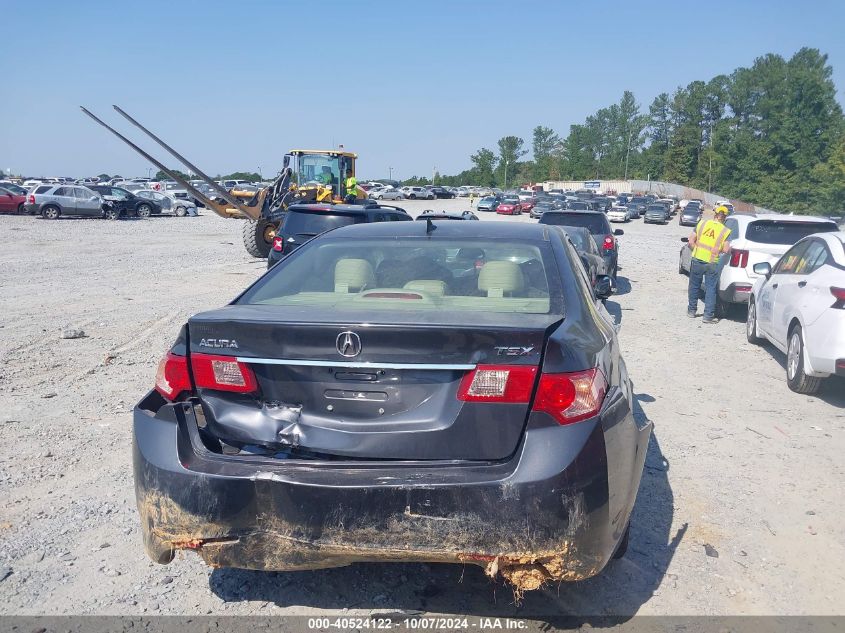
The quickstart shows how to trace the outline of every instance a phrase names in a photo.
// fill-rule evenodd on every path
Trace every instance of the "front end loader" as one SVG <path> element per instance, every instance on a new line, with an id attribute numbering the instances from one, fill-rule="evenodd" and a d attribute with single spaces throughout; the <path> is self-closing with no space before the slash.
<path id="1" fill-rule="evenodd" d="M 351 193 L 357 198 L 367 196 L 362 190 L 347 191 L 345 185 L 347 174 L 355 175 L 355 161 L 358 155 L 342 150 L 292 150 L 284 156 L 283 168 L 272 184 L 249 196 L 228 191 L 119 107 L 113 106 L 115 110 L 157 143 L 211 188 L 212 194 L 204 193 L 82 106 L 83 112 L 112 133 L 182 186 L 209 209 L 222 217 L 246 219 L 241 235 L 247 252 L 254 257 L 266 258 L 289 205 L 295 203 L 311 202 L 340 203 Z"/>

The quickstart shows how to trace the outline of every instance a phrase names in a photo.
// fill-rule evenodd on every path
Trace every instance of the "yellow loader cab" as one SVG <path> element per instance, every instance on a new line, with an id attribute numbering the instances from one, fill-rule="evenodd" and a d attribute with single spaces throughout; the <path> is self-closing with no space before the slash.
<path id="1" fill-rule="evenodd" d="M 346 180 L 348 172 L 355 176 L 355 162 L 358 157 L 355 153 L 337 150 L 323 150 L 295 149 L 288 152 L 292 159 L 292 187 L 302 194 L 300 198 L 311 198 L 310 192 L 313 192 L 313 199 L 318 202 L 342 203 L 348 194 L 353 193 L 356 198 L 366 198 L 364 192 L 357 188 L 354 192 L 346 190 Z"/>

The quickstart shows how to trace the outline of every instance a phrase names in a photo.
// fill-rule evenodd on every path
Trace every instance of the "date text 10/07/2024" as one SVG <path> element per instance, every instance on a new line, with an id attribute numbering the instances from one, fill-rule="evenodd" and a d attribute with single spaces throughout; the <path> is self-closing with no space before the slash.
<path id="1" fill-rule="evenodd" d="M 307 625 L 309 630 L 319 631 L 326 630 L 360 630 L 364 629 L 381 630 L 432 630 L 436 631 L 451 630 L 521 630 L 527 629 L 527 621 L 519 619 L 490 617 L 471 618 L 461 617 L 440 617 L 421 616 L 398 619 L 387 617 L 345 617 L 331 618 L 325 617 L 309 618 Z"/>

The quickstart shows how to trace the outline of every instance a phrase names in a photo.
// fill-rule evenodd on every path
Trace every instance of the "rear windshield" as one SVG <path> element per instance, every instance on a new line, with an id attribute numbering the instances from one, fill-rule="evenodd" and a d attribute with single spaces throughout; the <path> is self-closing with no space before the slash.
<path id="1" fill-rule="evenodd" d="M 426 240 L 403 238 L 384 240 L 346 239 L 322 239 L 311 243 L 284 260 L 239 299 L 237 303 L 288 306 L 320 306 L 332 311 L 349 310 L 419 311 L 438 312 L 448 321 L 448 314 L 474 312 L 526 314 L 549 314 L 552 306 L 546 272 L 555 265 L 548 252 L 545 258 L 539 244 L 507 240 L 458 239 Z"/>
<path id="2" fill-rule="evenodd" d="M 588 242 L 592 242 L 592 238 L 586 236 L 583 232 L 574 230 L 567 230 L 567 232 L 572 242 L 579 251 L 591 251 Z M 568 229 L 572 227 L 564 227 L 566 229 Z"/>
<path id="3" fill-rule="evenodd" d="M 775 220 L 759 220 L 750 222 L 746 229 L 745 238 L 751 241 L 764 244 L 791 245 L 807 235 L 823 232 L 833 232 L 837 230 L 836 224 L 829 222 L 783 222 Z"/>
<path id="4" fill-rule="evenodd" d="M 569 204 L 570 208 L 577 210 L 590 210 L 591 205 L 585 202 L 573 202 Z"/>
<path id="5" fill-rule="evenodd" d="M 306 213 L 291 211 L 287 215 L 282 228 L 282 232 L 287 235 L 317 235 L 326 231 L 355 223 L 356 216 L 352 215 L 332 213 Z"/>
<path id="6" fill-rule="evenodd" d="M 592 235 L 605 234 L 610 232 L 606 217 L 604 215 L 576 213 L 561 213 L 556 212 L 543 214 L 541 221 L 543 224 L 571 226 L 586 228 Z"/>

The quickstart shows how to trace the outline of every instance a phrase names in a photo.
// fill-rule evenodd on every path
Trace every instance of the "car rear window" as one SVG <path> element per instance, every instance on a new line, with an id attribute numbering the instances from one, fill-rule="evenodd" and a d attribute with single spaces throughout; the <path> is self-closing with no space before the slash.
<path id="1" fill-rule="evenodd" d="M 238 303 L 292 306 L 317 305 L 336 312 L 341 310 L 428 311 L 437 312 L 448 321 L 448 314 L 485 312 L 523 314 L 549 314 L 552 305 L 546 271 L 555 264 L 549 252 L 544 255 L 539 244 L 507 240 L 458 239 L 422 240 L 409 238 L 385 239 L 319 239 L 297 251 L 288 259 L 284 260 L 239 299 Z"/>
<path id="2" fill-rule="evenodd" d="M 52 189 L 52 186 L 37 186 L 34 192 L 36 194 L 43 194 Z"/>
<path id="3" fill-rule="evenodd" d="M 744 237 L 751 241 L 763 244 L 790 245 L 795 243 L 802 238 L 815 233 L 826 232 L 834 232 L 838 229 L 835 224 L 830 222 L 815 222 L 811 221 L 803 222 L 784 222 L 776 220 L 757 220 L 748 224 Z"/>
<path id="4" fill-rule="evenodd" d="M 290 211 L 285 219 L 281 232 L 286 235 L 317 235 L 333 229 L 363 221 L 363 216 L 330 212 L 325 213 Z"/>
<path id="5" fill-rule="evenodd" d="M 562 226 L 573 226 L 585 228 L 593 235 L 604 234 L 610 233 L 608 221 L 604 215 L 579 213 L 553 212 L 551 213 L 544 213 L 539 222 L 545 224 Z"/>

